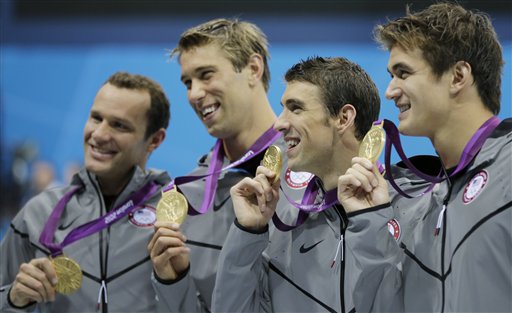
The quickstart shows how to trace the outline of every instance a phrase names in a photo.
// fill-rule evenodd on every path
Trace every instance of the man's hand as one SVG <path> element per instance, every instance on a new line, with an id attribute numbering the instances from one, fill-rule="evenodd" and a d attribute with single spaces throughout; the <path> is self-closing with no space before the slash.
<path id="1" fill-rule="evenodd" d="M 274 182 L 275 173 L 263 166 L 258 166 L 255 178 L 245 178 L 231 188 L 230 192 L 232 197 L 235 212 L 238 222 L 243 226 L 249 229 L 259 230 L 264 228 L 272 217 L 275 211 L 279 197 L 279 193 L 280 179 Z"/>
<path id="2" fill-rule="evenodd" d="M 22 307 L 27 305 L 32 302 L 46 302 L 55 300 L 55 289 L 54 287 L 57 283 L 57 276 L 54 268 L 48 258 L 40 258 L 36 259 L 32 259 L 29 263 L 24 263 L 20 265 L 19 271 L 9 293 L 9 299 L 15 306 Z"/>
<path id="3" fill-rule="evenodd" d="M 346 173 L 338 178 L 338 199 L 347 213 L 357 211 L 389 202 L 388 186 L 386 181 L 383 176 L 379 173 L 377 166 L 365 158 L 357 157 L 352 159 L 352 167 L 348 169 Z"/>
<path id="4" fill-rule="evenodd" d="M 189 254 L 190 250 L 185 244 L 186 238 L 181 232 L 178 224 L 169 222 L 155 222 L 155 233 L 148 245 L 148 250 L 153 264 L 153 268 L 158 278 L 165 280 L 174 280 L 189 267 Z"/>

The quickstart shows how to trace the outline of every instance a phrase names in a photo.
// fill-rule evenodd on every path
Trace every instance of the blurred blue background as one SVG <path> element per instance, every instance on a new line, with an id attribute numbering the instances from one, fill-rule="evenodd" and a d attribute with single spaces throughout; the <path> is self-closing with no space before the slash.
<path id="1" fill-rule="evenodd" d="M 392 102 L 385 99 L 384 94 L 389 78 L 386 68 L 388 53 L 380 49 L 372 38 L 372 30 L 375 24 L 404 14 L 406 1 L 251 1 L 117 1 L 113 0 L 87 1 L 1 0 L 0 5 L 0 144 L 2 195 L 1 209 L 3 213 L 14 213 L 27 198 L 37 191 L 33 177 L 38 163 L 42 162 L 55 171 L 48 181 L 61 184 L 67 180 L 67 171 L 81 165 L 83 152 L 82 139 L 83 127 L 96 92 L 110 74 L 120 70 L 147 75 L 161 83 L 171 102 L 171 121 L 166 141 L 151 157 L 149 166 L 165 169 L 173 176 L 183 175 L 193 168 L 197 159 L 209 149 L 213 142 L 191 109 L 186 99 L 186 90 L 179 80 L 180 70 L 176 60 L 169 60 L 168 53 L 176 44 L 180 34 L 187 28 L 217 17 L 238 17 L 256 23 L 268 35 L 271 55 L 270 66 L 272 78 L 269 96 L 276 112 L 281 113 L 280 98 L 284 90 L 283 73 L 299 59 L 314 55 L 327 56 L 344 56 L 362 65 L 377 83 L 382 99 L 381 117 L 396 121 L 397 111 Z M 512 11 L 510 1 L 458 1 L 467 7 L 483 10 L 490 14 L 504 50 L 506 64 L 503 77 L 501 118 L 511 117 L 511 21 Z M 418 138 L 408 138 L 403 140 L 407 155 L 434 153 L 429 142 Z M 412 8 L 417 11 L 433 1 L 414 1 Z"/>

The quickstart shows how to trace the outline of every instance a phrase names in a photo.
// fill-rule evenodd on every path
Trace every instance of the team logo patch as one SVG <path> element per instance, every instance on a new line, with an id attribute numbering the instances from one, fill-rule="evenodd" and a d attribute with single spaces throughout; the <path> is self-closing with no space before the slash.
<path id="1" fill-rule="evenodd" d="M 149 227 L 153 226 L 156 221 L 156 209 L 152 207 L 148 206 L 143 206 L 133 210 L 133 211 L 129 213 L 129 220 L 132 225 L 139 227 Z"/>
<path id="2" fill-rule="evenodd" d="M 391 219 L 387 224 L 388 230 L 393 236 L 397 242 L 399 240 L 401 233 L 401 229 L 399 224 L 397 220 L 395 219 Z"/>
<path id="3" fill-rule="evenodd" d="M 306 172 L 294 172 L 289 169 L 287 169 L 285 175 L 285 180 L 289 187 L 293 189 L 298 189 L 305 188 L 313 177 L 314 175 L 310 173 Z"/>
<path id="4" fill-rule="evenodd" d="M 484 170 L 475 175 L 469 182 L 466 186 L 464 190 L 463 197 L 463 203 L 468 204 L 474 200 L 479 195 L 486 185 L 488 180 L 488 176 L 487 172 Z"/>

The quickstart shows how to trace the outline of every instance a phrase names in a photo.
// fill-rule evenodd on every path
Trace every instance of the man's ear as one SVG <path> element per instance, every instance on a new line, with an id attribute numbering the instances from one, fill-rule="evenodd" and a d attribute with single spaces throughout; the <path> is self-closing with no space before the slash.
<path id="1" fill-rule="evenodd" d="M 352 127 L 354 127 L 355 123 L 356 114 L 357 114 L 355 107 L 351 104 L 344 104 L 340 109 L 338 113 L 336 124 L 337 132 L 340 134 L 342 134 Z"/>
<path id="2" fill-rule="evenodd" d="M 251 87 L 256 86 L 258 82 L 260 82 L 264 72 L 265 66 L 263 57 L 260 55 L 255 53 L 250 56 L 249 61 L 247 67 L 249 71 L 249 83 Z"/>
<path id="3" fill-rule="evenodd" d="M 472 74 L 472 70 L 471 65 L 467 62 L 463 61 L 459 61 L 452 67 L 452 73 L 453 75 L 450 87 L 450 93 L 456 94 L 469 85 L 472 85 L 474 81 Z"/>
<path id="4" fill-rule="evenodd" d="M 156 150 L 159 146 L 164 140 L 166 136 L 166 131 L 163 127 L 150 136 L 148 139 L 149 140 L 149 144 L 147 150 L 149 154 Z"/>

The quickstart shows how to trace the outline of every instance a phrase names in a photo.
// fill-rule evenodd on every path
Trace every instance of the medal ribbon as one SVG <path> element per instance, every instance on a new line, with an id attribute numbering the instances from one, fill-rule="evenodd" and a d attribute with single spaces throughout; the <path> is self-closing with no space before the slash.
<path id="1" fill-rule="evenodd" d="M 314 202 L 317 197 L 319 190 L 318 177 L 314 176 L 308 184 L 304 193 L 300 204 L 286 194 L 282 188 L 280 188 L 290 204 L 299 209 L 299 211 L 296 223 L 292 226 L 288 225 L 281 221 L 276 211 L 272 217 L 274 225 L 281 231 L 289 231 L 303 224 L 311 212 L 320 212 L 338 203 L 337 196 L 337 188 L 326 192 L 320 202 L 315 204 Z"/>
<path id="2" fill-rule="evenodd" d="M 385 155 L 385 162 L 386 168 L 390 168 L 390 163 L 391 148 L 393 145 L 401 159 L 407 167 L 410 170 L 419 177 L 427 181 L 432 183 L 427 190 L 417 195 L 409 195 L 398 186 L 394 180 L 391 171 L 388 171 L 389 175 L 388 181 L 398 193 L 405 197 L 410 198 L 418 197 L 430 192 L 435 184 L 441 182 L 449 177 L 451 177 L 460 172 L 470 163 L 482 147 L 485 141 L 495 128 L 499 125 L 500 121 L 499 117 L 493 116 L 484 123 L 473 135 L 465 147 L 462 153 L 461 158 L 455 170 L 448 177 L 434 176 L 427 175 L 416 168 L 406 156 L 402 148 L 398 130 L 394 124 L 388 120 L 384 120 L 384 124 L 383 127 L 386 132 L 388 139 L 386 142 Z"/>
<path id="3" fill-rule="evenodd" d="M 261 136 L 257 140 L 240 159 L 222 168 L 224 156 L 224 152 L 222 148 L 222 140 L 218 139 L 213 149 L 211 160 L 206 175 L 186 176 L 177 177 L 162 191 L 165 192 L 171 189 L 176 185 L 178 186 L 201 179 L 206 177 L 204 198 L 198 211 L 189 204 L 189 209 L 188 214 L 191 215 L 205 214 L 212 205 L 220 174 L 225 171 L 244 163 L 252 159 L 266 149 L 276 140 L 281 136 L 280 132 L 271 127 Z"/>
<path id="4" fill-rule="evenodd" d="M 58 223 L 65 207 L 72 197 L 83 186 L 75 186 L 59 200 L 48 219 L 39 238 L 39 242 L 50 250 L 52 257 L 62 254 L 62 251 L 64 247 L 78 240 L 100 231 L 119 220 L 128 214 L 140 204 L 146 200 L 157 191 L 158 187 L 154 182 L 150 182 L 130 197 L 126 202 L 110 212 L 94 220 L 80 226 L 72 230 L 59 245 L 53 242 Z"/>

